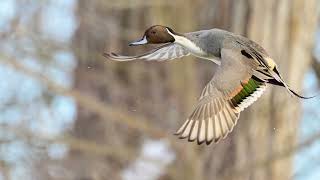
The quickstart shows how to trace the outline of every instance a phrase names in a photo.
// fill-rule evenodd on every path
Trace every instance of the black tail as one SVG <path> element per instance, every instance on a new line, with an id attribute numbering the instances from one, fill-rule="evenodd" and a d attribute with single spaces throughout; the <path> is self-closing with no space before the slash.
<path id="1" fill-rule="evenodd" d="M 300 98 L 303 99 L 310 99 L 316 97 L 317 95 L 312 96 L 308 97 L 300 95 L 291 89 L 289 89 L 295 96 Z"/>
<path id="2" fill-rule="evenodd" d="M 293 90 L 290 88 L 289 87 L 289 91 L 294 95 L 299 98 L 304 99 L 310 99 L 315 97 L 318 95 L 311 96 L 309 97 L 303 96 L 297 93 Z M 270 84 L 276 85 L 278 86 L 285 87 L 285 85 L 281 82 L 280 82 L 275 79 L 268 79 L 266 82 Z"/>

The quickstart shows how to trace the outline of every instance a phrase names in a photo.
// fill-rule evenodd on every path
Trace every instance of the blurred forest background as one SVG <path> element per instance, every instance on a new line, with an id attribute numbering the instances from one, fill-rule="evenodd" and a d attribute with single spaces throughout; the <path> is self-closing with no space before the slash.
<path id="1" fill-rule="evenodd" d="M 137 54 L 153 47 L 127 47 L 128 42 L 141 38 L 145 29 L 154 24 L 162 24 L 173 28 L 178 32 L 187 32 L 215 28 L 221 28 L 246 36 L 262 45 L 278 63 L 284 77 L 291 86 L 299 92 L 309 95 L 316 94 L 320 75 L 320 36 L 317 32 L 318 27 L 320 2 L 315 0 L 175 0 L 0 0 L 0 7 L 0 144 L 0 179 L 60 179 L 83 180 L 117 179 L 132 180 L 170 179 L 199 180 L 217 179 L 222 180 L 284 180 L 288 179 L 305 180 L 313 180 L 320 179 L 320 122 L 319 97 L 303 101 L 292 97 L 282 88 L 271 87 L 253 106 L 242 113 L 238 124 L 231 134 L 217 145 L 205 146 L 177 139 L 173 134 L 192 110 L 201 90 L 214 74 L 215 64 L 190 57 L 164 63 L 150 62 L 137 62 L 119 63 L 106 60 L 101 54 L 105 51 L 113 51 L 123 54 Z"/>

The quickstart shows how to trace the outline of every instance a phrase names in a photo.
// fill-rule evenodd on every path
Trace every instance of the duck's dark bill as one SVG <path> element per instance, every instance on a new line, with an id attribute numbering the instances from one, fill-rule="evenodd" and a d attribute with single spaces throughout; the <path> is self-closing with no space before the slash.
<path id="1" fill-rule="evenodd" d="M 146 36 L 145 36 L 140 40 L 136 41 L 129 44 L 129 46 L 134 46 L 147 44 L 148 42 Z"/>

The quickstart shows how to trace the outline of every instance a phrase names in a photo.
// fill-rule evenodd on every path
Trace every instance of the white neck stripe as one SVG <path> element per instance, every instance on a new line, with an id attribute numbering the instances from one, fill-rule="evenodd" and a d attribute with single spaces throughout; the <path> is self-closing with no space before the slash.
<path id="1" fill-rule="evenodd" d="M 222 63 L 218 60 L 218 59 L 214 57 L 209 55 L 205 52 L 193 42 L 187 38 L 182 36 L 176 35 L 172 33 L 166 28 L 167 31 L 170 35 L 174 37 L 176 43 L 187 49 L 193 55 L 203 59 L 207 59 L 214 62 L 215 63 L 219 65 Z"/>
<path id="2" fill-rule="evenodd" d="M 191 41 L 187 38 L 182 36 L 176 35 L 172 33 L 167 29 L 167 31 L 170 35 L 174 37 L 176 43 L 179 44 L 184 47 L 191 53 L 198 56 L 200 55 L 204 55 L 207 54 L 203 52 L 195 43 Z"/>

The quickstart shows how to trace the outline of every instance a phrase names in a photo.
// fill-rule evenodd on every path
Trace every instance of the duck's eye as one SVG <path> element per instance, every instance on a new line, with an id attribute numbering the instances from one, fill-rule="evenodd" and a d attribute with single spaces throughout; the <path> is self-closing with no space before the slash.
<path id="1" fill-rule="evenodd" d="M 156 31 L 153 31 L 150 33 L 155 34 L 156 34 Z"/>

